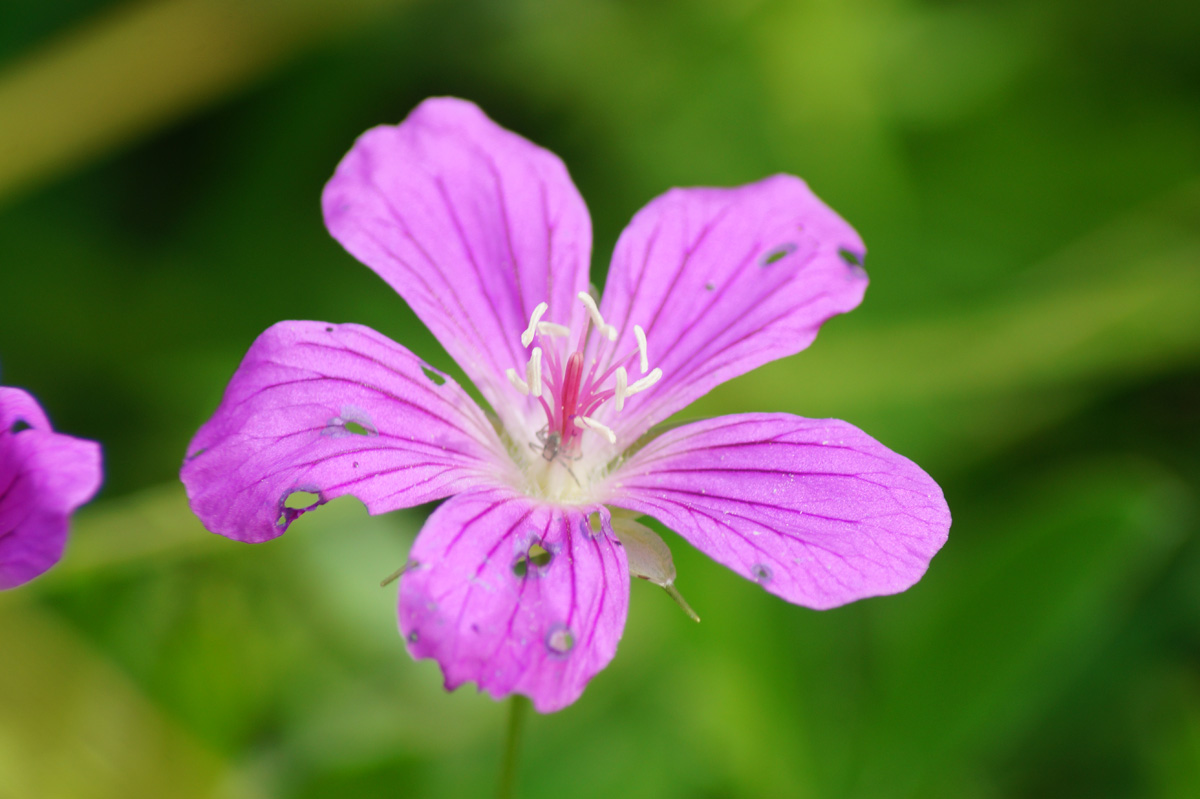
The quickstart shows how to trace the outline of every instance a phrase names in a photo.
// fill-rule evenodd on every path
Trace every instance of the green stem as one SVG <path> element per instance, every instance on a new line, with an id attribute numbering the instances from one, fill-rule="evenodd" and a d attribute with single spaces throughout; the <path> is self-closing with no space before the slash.
<path id="1" fill-rule="evenodd" d="M 525 717 L 530 703 L 524 696 L 513 694 L 509 701 L 509 716 L 497 793 L 498 799 L 514 799 L 520 739 Z"/>

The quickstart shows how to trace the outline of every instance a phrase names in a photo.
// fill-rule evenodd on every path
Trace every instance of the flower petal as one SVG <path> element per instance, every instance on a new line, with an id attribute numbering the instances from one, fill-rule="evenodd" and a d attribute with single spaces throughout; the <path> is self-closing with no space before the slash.
<path id="1" fill-rule="evenodd" d="M 282 322 L 271 327 L 255 341 L 229 384 L 218 410 L 193 438 L 181 474 L 193 510 L 209 530 L 243 541 L 259 542 L 281 535 L 296 516 L 345 493 L 358 497 L 373 514 L 435 500 L 466 489 L 513 479 L 506 471 L 513 467 L 486 416 L 454 381 L 428 367 L 406 349 L 365 326 L 316 322 Z M 286 502 L 297 492 L 313 500 L 307 507 L 291 507 Z"/>
<path id="2" fill-rule="evenodd" d="M 652 388 L 630 398 L 619 416 L 609 409 L 604 420 L 624 440 L 631 440 L 723 382 L 770 361 L 801 351 L 813 341 L 821 324 L 831 316 L 851 310 L 860 303 L 868 280 L 860 264 L 866 252 L 857 233 L 813 194 L 802 180 L 786 174 L 733 189 L 675 189 L 655 199 L 635 216 L 618 241 L 602 300 L 602 315 L 622 336 L 607 352 L 622 358 L 637 350 L 634 324 L 644 327 L 651 367 L 661 367 L 664 377 Z"/>
<path id="3" fill-rule="evenodd" d="M 485 398 L 507 423 L 523 425 L 537 403 L 514 392 L 504 374 L 509 367 L 522 374 L 529 356 L 519 340 L 536 306 L 543 301 L 550 305 L 544 320 L 566 325 L 584 312 L 574 295 L 587 288 L 592 228 L 587 209 L 561 161 L 555 155 L 496 125 L 472 103 L 451 98 L 425 100 L 400 126 L 380 126 L 362 134 L 326 186 L 322 201 L 328 230 L 348 251 L 383 277 L 408 303 L 481 390 Z"/>
<path id="4" fill-rule="evenodd" d="M 946 539 L 951 517 L 939 486 L 915 464 L 891 451 L 850 424 L 837 420 L 810 420 L 786 414 L 744 414 L 697 422 L 669 431 L 632 456 L 611 478 L 611 504 L 653 516 L 711 557 L 789 601 L 823 610 L 861 598 L 904 591 L 918 580 Z"/>
<path id="5" fill-rule="evenodd" d="M 100 485 L 102 476 L 100 446 L 94 442 L 54 433 L 45 415 L 31 395 L 19 389 L 0 387 L 0 589 L 14 588 L 42 574 L 61 558 L 65 544 L 70 514 L 93 497 Z"/>
<path id="6" fill-rule="evenodd" d="M 514 692 L 528 695 L 540 712 L 553 712 L 577 700 L 588 681 L 611 661 L 623 630 L 628 606 L 629 576 L 624 552 L 611 530 L 608 511 L 600 507 L 561 507 L 534 503 L 509 491 L 470 493 L 451 498 L 431 515 L 413 546 L 409 569 L 400 580 L 399 627 L 414 658 L 436 658 L 442 669 L 448 691 L 469 680 L 497 699 Z M 593 533 L 587 515 L 598 512 L 602 529 Z"/>

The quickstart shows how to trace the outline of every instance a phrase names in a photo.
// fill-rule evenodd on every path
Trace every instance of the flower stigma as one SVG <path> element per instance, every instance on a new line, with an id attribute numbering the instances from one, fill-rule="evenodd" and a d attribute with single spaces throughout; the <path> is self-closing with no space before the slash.
<path id="1" fill-rule="evenodd" d="M 526 491 L 533 496 L 564 504 L 580 504 L 592 501 L 589 489 L 616 452 L 622 451 L 616 432 L 601 419 L 603 406 L 611 401 L 613 413 L 623 411 L 627 398 L 653 386 L 664 376 L 660 367 L 650 368 L 646 335 L 640 324 L 632 327 L 638 347 L 621 357 L 603 359 L 610 344 L 619 340 L 619 330 L 605 321 L 593 296 L 581 291 L 577 296 L 587 312 L 585 327 L 573 350 L 570 346 L 571 330 L 567 326 L 542 320 L 550 306 L 544 302 L 538 304 L 520 338 L 523 348 L 533 347 L 522 374 L 512 367 L 505 374 L 516 392 L 538 399 L 545 420 L 528 447 L 540 457 L 525 458 Z M 641 376 L 631 381 L 629 371 L 637 366 Z M 588 346 L 594 342 L 590 359 Z"/>

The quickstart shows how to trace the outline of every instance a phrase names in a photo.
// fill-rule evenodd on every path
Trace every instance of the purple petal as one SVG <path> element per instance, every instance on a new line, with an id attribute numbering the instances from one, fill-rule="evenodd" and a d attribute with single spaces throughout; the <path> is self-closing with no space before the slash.
<path id="1" fill-rule="evenodd" d="M 0 589 L 14 588 L 42 574 L 61 558 L 65 544 L 70 514 L 93 497 L 100 485 L 102 475 L 100 448 L 97 443 L 54 433 L 45 415 L 31 395 L 19 389 L 0 387 Z"/>
<path id="2" fill-rule="evenodd" d="M 450 98 L 425 100 L 400 126 L 380 126 L 364 133 L 339 165 L 323 194 L 324 217 L 331 234 L 353 255 L 381 275 L 412 307 L 507 423 L 517 423 L 535 408 L 534 402 L 514 392 L 504 374 L 509 367 L 523 375 L 528 355 L 519 340 L 539 302 L 550 303 L 544 320 L 567 324 L 584 313 L 574 295 L 587 289 L 592 230 L 587 210 L 561 161 L 555 155 L 496 125 L 472 103 Z"/>
<path id="3" fill-rule="evenodd" d="M 624 440 L 632 439 L 725 381 L 775 359 L 799 352 L 811 343 L 824 320 L 858 306 L 868 281 L 860 265 L 866 251 L 857 233 L 795 177 L 780 175 L 734 189 L 675 189 L 655 199 L 635 216 L 618 241 L 602 300 L 602 314 L 621 334 L 613 351 L 621 357 L 637 350 L 633 324 L 645 329 L 651 367 L 660 367 L 665 375 L 655 387 L 630 399 L 624 412 L 606 419 Z"/>
<path id="4" fill-rule="evenodd" d="M 611 479 L 612 504 L 655 517 L 706 554 L 789 601 L 822 610 L 865 597 L 899 592 L 916 583 L 946 539 L 951 517 L 939 486 L 914 463 L 891 451 L 848 423 L 837 420 L 810 420 L 786 414 L 744 414 L 692 423 L 669 431 L 632 456 Z"/>
<path id="5" fill-rule="evenodd" d="M 435 500 L 469 488 L 512 480 L 512 463 L 484 414 L 453 380 L 429 368 L 406 349 L 365 326 L 316 322 L 282 322 L 270 328 L 256 340 L 230 382 L 218 410 L 193 438 L 181 474 L 194 512 L 209 530 L 243 541 L 259 542 L 279 536 L 296 516 L 333 498 L 349 493 L 362 501 L 373 514 Z M 309 507 L 295 508 L 284 505 L 296 491 L 312 496 Z"/>
<path id="6" fill-rule="evenodd" d="M 412 565 L 400 581 L 399 626 L 414 658 L 436 658 L 442 669 L 448 691 L 469 680 L 497 699 L 514 692 L 528 695 L 540 712 L 556 711 L 578 699 L 588 681 L 612 660 L 625 623 L 630 590 L 626 557 L 611 529 L 608 511 L 600 507 L 560 507 L 533 503 L 529 498 L 502 491 L 461 495 L 450 499 L 431 515 L 414 544 L 410 558 Z M 601 531 L 593 532 L 587 516 L 595 511 L 601 519 Z M 548 563 L 529 553 L 536 543 L 548 553 Z"/>

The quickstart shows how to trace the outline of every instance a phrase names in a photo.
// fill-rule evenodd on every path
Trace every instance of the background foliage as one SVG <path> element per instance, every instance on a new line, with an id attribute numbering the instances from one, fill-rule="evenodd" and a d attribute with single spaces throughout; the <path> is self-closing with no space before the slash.
<path id="1" fill-rule="evenodd" d="M 255 335 L 280 318 L 367 323 L 445 368 L 448 360 L 398 297 L 325 234 L 318 192 L 357 134 L 438 93 L 472 98 L 497 120 L 562 155 L 594 214 L 598 271 L 633 211 L 671 185 L 738 184 L 781 170 L 802 175 L 865 236 L 872 284 L 862 309 L 829 323 L 811 350 L 717 389 L 687 415 L 769 409 L 848 419 L 921 464 L 942 483 L 956 519 L 949 543 L 913 591 L 820 613 L 785 605 L 672 539 L 682 590 L 705 621 L 694 626 L 655 587 L 637 583 L 621 652 L 571 709 L 530 720 L 521 769 L 523 795 L 597 797 L 1200 797 L 1200 147 L 1200 8 L 1183 0 L 1135 4 L 1106 0 L 779 0 L 430 2 L 374 0 L 56 0 L 0 6 L 0 352 L 4 383 L 34 390 L 60 429 L 104 442 L 108 473 L 101 497 L 77 518 L 67 559 L 45 579 L 0 597 L 0 797 L 363 797 L 487 795 L 497 771 L 504 708 L 466 689 L 445 696 L 434 664 L 410 662 L 394 629 L 393 593 L 377 582 L 400 563 L 428 508 L 371 518 L 351 499 L 303 517 L 282 540 L 250 548 L 205 533 L 188 513 L 175 475 L 185 447 Z"/>

